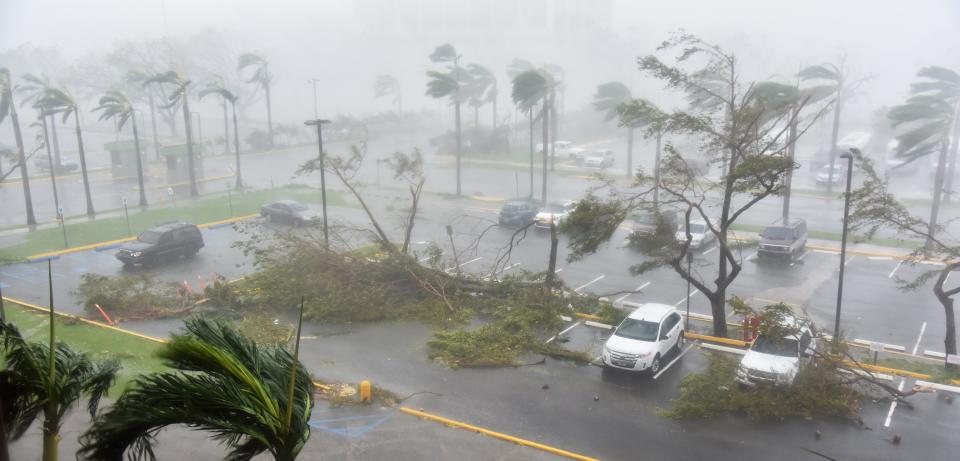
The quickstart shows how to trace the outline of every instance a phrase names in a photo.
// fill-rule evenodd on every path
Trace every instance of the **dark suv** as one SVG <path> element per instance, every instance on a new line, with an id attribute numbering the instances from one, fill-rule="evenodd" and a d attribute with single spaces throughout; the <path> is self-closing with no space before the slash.
<path id="1" fill-rule="evenodd" d="M 761 258 L 766 257 L 777 257 L 791 260 L 795 259 L 803 253 L 807 240 L 807 229 L 805 221 L 801 219 L 796 219 L 785 222 L 781 221 L 767 227 L 761 232 L 757 255 Z"/>
<path id="2" fill-rule="evenodd" d="M 536 201 L 529 199 L 511 199 L 504 204 L 500 212 L 498 221 L 500 225 L 511 225 L 522 226 L 533 222 L 540 208 Z"/>
<path id="3" fill-rule="evenodd" d="M 184 222 L 174 222 L 161 224 L 143 232 L 138 236 L 136 241 L 130 242 L 121 246 L 116 254 L 116 258 L 124 263 L 124 266 L 132 266 L 138 264 L 142 266 L 148 266 L 157 263 L 163 259 L 181 256 L 188 257 L 194 256 L 204 244 L 202 235 L 196 225 Z"/>

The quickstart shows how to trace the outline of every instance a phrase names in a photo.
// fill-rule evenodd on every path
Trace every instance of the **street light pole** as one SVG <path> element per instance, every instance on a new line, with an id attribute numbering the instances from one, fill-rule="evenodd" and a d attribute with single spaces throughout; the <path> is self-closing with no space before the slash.
<path id="1" fill-rule="evenodd" d="M 307 82 L 312 84 L 313 89 L 313 93 L 314 115 L 315 119 L 319 119 L 318 110 L 317 87 L 318 79 L 312 78 Z"/>
<path id="2" fill-rule="evenodd" d="M 684 330 L 687 331 L 689 330 L 690 298 L 691 298 L 691 285 L 690 280 L 691 279 L 687 278 L 687 286 L 686 309 L 686 313 Z M 687 266 L 687 271 L 688 275 L 691 274 L 691 265 L 693 258 L 693 254 L 688 248 L 686 256 Z"/>
<path id="3" fill-rule="evenodd" d="M 328 222 L 327 215 L 327 205 L 325 183 L 325 179 L 324 162 L 325 154 L 323 150 L 322 129 L 322 125 L 330 122 L 329 120 L 317 119 L 305 121 L 305 125 L 310 126 L 316 126 L 318 135 L 319 155 L 319 164 L 321 183 L 322 213 L 325 250 L 329 250 Z"/>
<path id="4" fill-rule="evenodd" d="M 859 150 L 852 148 L 850 150 L 841 154 L 840 157 L 848 160 L 848 165 L 846 179 L 846 184 L 841 246 L 839 275 L 834 334 L 834 347 L 838 349 L 840 334 L 840 321 L 842 301 L 845 266 L 849 213 L 851 187 L 852 183 L 853 159 L 855 155 L 859 155 Z"/>

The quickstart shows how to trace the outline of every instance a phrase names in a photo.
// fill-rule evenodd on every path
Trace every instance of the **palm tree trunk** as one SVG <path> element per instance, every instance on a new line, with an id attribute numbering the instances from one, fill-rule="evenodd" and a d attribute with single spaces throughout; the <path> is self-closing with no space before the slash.
<path id="1" fill-rule="evenodd" d="M 455 105 L 456 140 L 456 195 L 461 197 L 461 117 L 461 105 L 459 101 L 459 96 Z"/>
<path id="2" fill-rule="evenodd" d="M 227 107 L 227 100 L 222 100 L 223 119 L 224 123 L 224 154 L 230 154 L 229 137 L 229 121 Z"/>
<path id="3" fill-rule="evenodd" d="M 19 155 L 21 182 L 23 189 L 25 203 L 27 222 L 28 227 L 36 225 L 31 193 L 29 185 L 29 177 L 21 130 L 17 113 L 11 96 L 10 101 L 10 110 L 11 120 L 14 130 L 15 139 Z"/>
<path id="4" fill-rule="evenodd" d="M 160 160 L 160 156 L 158 138 L 157 132 L 156 115 L 155 105 L 154 103 L 152 91 L 148 90 L 148 97 L 150 110 L 152 131 L 153 139 L 153 144 L 155 156 L 155 160 L 159 162 Z"/>
<path id="5" fill-rule="evenodd" d="M 57 431 L 54 428 L 53 432 L 49 432 L 48 426 L 49 422 L 45 420 L 44 425 L 45 427 L 43 433 L 43 444 L 42 461 L 59 461 L 58 450 L 58 442 L 60 437 Z"/>
<path id="6" fill-rule="evenodd" d="M 86 212 L 87 216 L 91 217 L 95 216 L 95 212 L 90 191 L 84 148 L 78 113 L 75 107 L 73 110 L 75 122 L 75 127 L 78 145 L 82 179 L 83 183 L 86 202 Z"/>
<path id="7" fill-rule="evenodd" d="M 938 159 L 938 163 L 934 181 L 934 192 L 932 201 L 930 218 L 928 224 L 928 235 L 925 243 L 925 247 L 930 247 L 933 241 L 937 227 L 939 209 L 944 192 L 943 188 L 946 168 L 949 138 L 948 134 L 944 132 L 944 137 L 941 143 L 941 147 Z"/>
<path id="8" fill-rule="evenodd" d="M 550 145 L 550 170 L 555 172 L 555 165 L 556 161 L 555 152 L 555 146 L 557 138 L 557 120 L 558 120 L 555 102 L 555 90 L 551 88 L 550 97 L 550 108 L 551 116 L 550 121 L 551 123 L 550 128 L 551 132 L 550 137 L 551 140 Z"/>
<path id="9" fill-rule="evenodd" d="M 628 132 L 627 143 L 627 163 L 626 176 L 628 180 L 632 178 L 633 174 L 633 152 L 634 130 L 632 127 L 627 127 Z"/>
<path id="10" fill-rule="evenodd" d="M 543 144 L 542 169 L 541 205 L 546 205 L 547 201 L 547 186 L 548 164 L 548 148 L 547 148 L 549 140 L 549 111 L 550 109 L 547 90 L 545 88 L 544 93 L 541 124 L 542 122 L 542 140 Z"/>
<path id="11" fill-rule="evenodd" d="M 191 197 L 198 197 L 198 193 L 195 170 L 195 162 L 193 148 L 191 123 L 187 95 L 185 89 L 181 93 L 187 148 L 187 156 L 189 172 L 190 192 Z"/>
<path id="12" fill-rule="evenodd" d="M 951 138 L 951 143 L 944 188 L 946 192 L 944 199 L 944 203 L 950 203 L 953 192 L 953 182 L 956 170 L 956 160 L 958 149 L 958 144 L 960 144 L 960 139 L 957 138 L 960 136 L 960 103 L 955 107 L 954 114 L 954 123 L 953 132 Z"/>
<path id="13" fill-rule="evenodd" d="M 57 167 L 62 166 L 61 159 L 60 148 L 58 138 L 56 126 L 56 117 L 53 115 L 50 116 L 51 122 L 50 126 L 51 130 L 50 136 L 52 139 L 52 144 Z"/>
<path id="14" fill-rule="evenodd" d="M 497 126 L 497 99 L 495 95 L 492 101 L 492 129 L 495 133 Z"/>
<path id="15" fill-rule="evenodd" d="M 55 208 L 55 212 L 58 219 L 63 218 L 60 214 L 60 210 L 56 179 L 56 173 L 53 161 L 53 156 L 51 152 L 46 120 L 46 116 L 40 116 L 44 132 L 45 142 L 48 159 L 48 164 L 51 172 L 50 176 L 53 192 Z"/>
<path id="16" fill-rule="evenodd" d="M 655 154 L 654 177 L 654 206 L 657 207 L 659 203 L 659 194 L 660 172 L 662 145 L 662 132 L 658 131 L 656 135 L 656 149 Z"/>
<path id="17" fill-rule="evenodd" d="M 274 145 L 274 133 L 272 123 L 272 118 L 271 95 L 270 86 L 269 81 L 265 86 L 265 96 L 267 108 L 268 126 L 268 136 L 269 142 L 272 148 Z"/>
<path id="18" fill-rule="evenodd" d="M 545 288 L 548 293 L 555 286 L 558 243 L 559 243 L 555 220 L 551 218 L 550 225 L 550 235 L 551 241 L 547 273 L 545 279 Z"/>
<path id="19" fill-rule="evenodd" d="M 945 354 L 950 355 L 957 355 L 956 331 L 955 316 L 952 295 L 945 292 L 943 285 L 949 275 L 952 271 L 955 265 L 950 265 L 943 269 L 938 276 L 933 288 L 934 293 L 944 310 L 945 318 L 945 336 L 944 340 Z"/>
<path id="20" fill-rule="evenodd" d="M 59 425 L 57 409 L 59 395 L 53 395 L 53 385 L 56 381 L 56 342 L 51 261 L 47 260 L 48 272 L 49 304 L 49 347 L 48 352 L 49 362 L 47 378 L 48 382 L 46 400 L 44 410 L 43 435 L 43 461 L 58 461 Z M 74 120 L 78 120 L 76 112 Z"/>
<path id="21" fill-rule="evenodd" d="M 827 192 L 832 194 L 833 182 L 833 175 L 835 166 L 836 154 L 841 114 L 843 102 L 842 95 L 842 82 L 838 82 L 837 87 L 837 96 L 836 107 L 834 111 L 834 116 L 832 128 L 829 159 L 830 169 L 830 175 L 829 180 L 827 183 Z"/>
<path id="22" fill-rule="evenodd" d="M 139 141 L 139 137 L 135 114 L 131 117 L 135 146 L 138 184 L 139 188 L 139 207 L 147 207 L 147 199 L 145 193 L 144 179 L 142 161 L 141 147 Z"/>
<path id="23" fill-rule="evenodd" d="M 529 197 L 533 199 L 534 191 L 534 130 L 533 111 L 533 107 L 529 107 L 529 136 L 530 140 L 529 144 L 530 154 L 530 164 L 529 177 L 530 181 L 529 190 Z"/>
<path id="24" fill-rule="evenodd" d="M 789 220 L 789 216 L 792 184 L 793 164 L 795 160 L 795 153 L 797 130 L 797 114 L 796 110 L 793 115 L 793 119 L 789 128 L 789 136 L 790 144 L 788 147 L 788 155 L 791 165 L 787 171 L 785 177 L 785 183 L 782 207 L 782 217 L 785 225 Z"/>
<path id="25" fill-rule="evenodd" d="M 239 134 L 235 103 L 231 102 L 234 129 L 236 164 L 236 183 L 235 185 L 236 189 L 242 189 L 243 187 L 240 162 L 240 151 Z"/>
<path id="26" fill-rule="evenodd" d="M 476 132 L 479 128 L 479 106 L 477 105 L 478 106 L 474 106 L 474 131 Z"/>

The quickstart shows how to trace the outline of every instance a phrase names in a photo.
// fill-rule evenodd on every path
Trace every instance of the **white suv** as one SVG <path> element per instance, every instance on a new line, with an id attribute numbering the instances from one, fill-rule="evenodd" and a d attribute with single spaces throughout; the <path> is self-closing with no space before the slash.
<path id="1" fill-rule="evenodd" d="M 604 366 L 623 370 L 640 371 L 649 370 L 652 374 L 660 371 L 662 358 L 672 349 L 679 349 L 685 341 L 683 324 L 681 314 L 672 306 L 655 303 L 647 303 L 636 309 L 618 325 L 603 347 L 601 359 Z"/>
<path id="2" fill-rule="evenodd" d="M 795 326 L 797 333 L 789 335 L 783 338 L 771 338 L 762 334 L 755 339 L 741 361 L 736 373 L 736 380 L 743 385 L 754 386 L 759 384 L 792 385 L 801 369 L 811 363 L 817 346 L 815 332 L 809 322 L 791 318 L 786 321 Z"/>

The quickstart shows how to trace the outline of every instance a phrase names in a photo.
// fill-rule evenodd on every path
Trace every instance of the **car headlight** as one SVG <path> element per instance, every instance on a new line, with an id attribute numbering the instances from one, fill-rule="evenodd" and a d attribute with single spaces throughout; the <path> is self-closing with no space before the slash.
<path id="1" fill-rule="evenodd" d="M 649 357 L 654 353 L 652 352 L 648 352 L 646 353 L 642 353 L 638 354 L 639 358 L 645 358 Z"/>
<path id="2" fill-rule="evenodd" d="M 131 253 L 131 256 L 134 257 L 140 257 L 142 254 L 142 252 L 138 251 Z"/>

